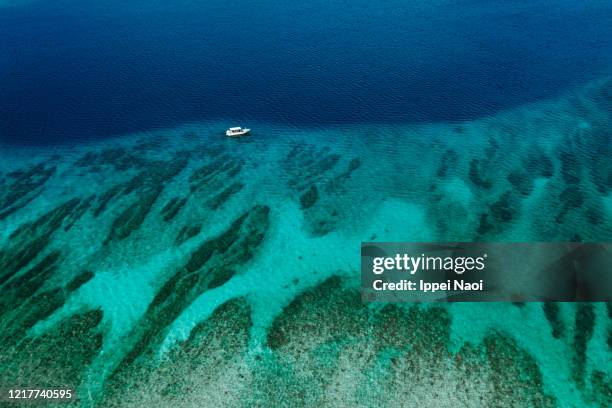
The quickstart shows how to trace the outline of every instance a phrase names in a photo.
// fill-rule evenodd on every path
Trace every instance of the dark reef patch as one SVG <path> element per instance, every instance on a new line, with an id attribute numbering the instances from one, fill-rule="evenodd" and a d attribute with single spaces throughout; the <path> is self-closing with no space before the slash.
<path id="1" fill-rule="evenodd" d="M 574 348 L 575 356 L 574 361 L 575 365 L 574 376 L 575 381 L 579 384 L 584 384 L 584 380 L 586 360 L 586 355 L 588 344 L 594 332 L 595 320 L 595 312 L 593 304 L 587 303 L 578 303 L 576 306 L 574 338 Z"/>
<path id="2" fill-rule="evenodd" d="M 244 164 L 243 160 L 234 158 L 227 155 L 223 155 L 214 159 L 213 161 L 194 170 L 189 179 L 191 192 L 202 191 L 208 192 L 220 189 L 237 176 L 243 168 Z"/>
<path id="3" fill-rule="evenodd" d="M 283 161 L 283 166 L 287 171 L 289 176 L 288 185 L 299 191 L 304 191 L 319 180 L 325 179 L 329 180 L 333 178 L 331 172 L 336 166 L 342 157 L 339 154 L 331 153 L 329 147 L 319 148 L 312 145 L 298 144 L 291 149 Z M 353 167 L 360 165 L 360 161 L 352 163 Z M 349 162 L 348 172 L 351 167 Z M 349 174 L 356 169 L 355 167 Z"/>
<path id="4" fill-rule="evenodd" d="M 309 189 L 300 196 L 300 204 L 302 209 L 307 209 L 311 207 L 317 202 L 319 195 L 316 185 L 312 185 Z"/>
<path id="5" fill-rule="evenodd" d="M 500 145 L 498 141 L 495 137 L 489 135 L 488 140 L 488 144 L 485 150 L 485 155 L 488 160 L 493 159 L 496 153 L 498 153 Z M 505 132 L 509 135 L 512 135 L 514 130 L 512 129 L 506 129 L 509 131 Z"/>
<path id="6" fill-rule="evenodd" d="M 34 338 L 26 338 L 17 345 L 12 345 L 4 349 L 0 356 L 0 365 L 6 369 L 0 370 L 0 383 L 7 384 L 12 384 L 16 387 L 26 387 L 32 384 L 41 384 L 41 386 L 50 386 L 51 384 L 77 386 L 84 380 L 84 375 L 87 368 L 102 347 L 103 333 L 99 325 L 103 317 L 102 310 L 92 310 L 73 315 L 64 319 L 46 333 Z"/>
<path id="7" fill-rule="evenodd" d="M 228 301 L 218 307 L 209 318 L 197 324 L 191 331 L 188 339 L 174 346 L 158 365 L 154 362 L 136 367 L 124 376 L 108 383 L 102 406 L 123 406 L 126 402 L 141 405 L 140 396 L 145 393 L 154 397 L 153 406 L 171 406 L 181 402 L 185 403 L 190 396 L 199 395 L 198 390 L 208 395 L 210 389 L 218 391 L 229 384 L 217 383 L 221 379 L 227 379 L 227 374 L 236 371 L 234 381 L 244 381 L 247 369 L 243 368 L 244 372 L 236 368 L 245 357 L 249 338 L 249 331 L 252 325 L 250 309 L 245 299 L 239 298 Z M 223 400 L 230 405 L 239 406 L 228 399 L 230 395 L 224 395 Z M 196 405 L 210 406 L 213 403 L 200 400 Z M 127 387 L 131 392 L 124 392 Z"/>
<path id="8" fill-rule="evenodd" d="M 64 286 L 52 286 L 48 283 L 59 269 L 62 255 L 57 251 L 53 251 L 30 269 L 10 280 L 2 287 L 0 300 L 0 343 L 6 347 L 18 344 L 26 336 L 26 332 L 38 322 L 48 317 L 64 305 L 70 294 L 87 282 L 95 275 L 91 271 L 85 271 L 77 275 Z"/>
<path id="9" fill-rule="evenodd" d="M 115 197 L 120 193 L 122 189 L 122 185 L 115 185 L 107 190 L 98 198 L 97 203 L 97 207 L 94 209 L 93 214 L 96 217 L 100 216 L 106 209 L 111 200 Z"/>
<path id="10" fill-rule="evenodd" d="M 588 222 L 593 225 L 599 225 L 604 223 L 605 221 L 605 216 L 603 213 L 602 209 L 599 207 L 589 207 L 585 212 L 585 217 Z"/>
<path id="11" fill-rule="evenodd" d="M 563 190 L 559 196 L 561 207 L 557 215 L 556 220 L 557 223 L 562 223 L 567 213 L 573 209 L 577 209 L 581 207 L 585 201 L 585 194 L 579 186 L 575 185 L 570 185 Z"/>
<path id="12" fill-rule="evenodd" d="M 243 263 L 251 259 L 254 254 L 254 249 L 260 245 L 269 226 L 269 207 L 259 205 L 254 207 L 234 221 L 227 230 L 216 238 L 206 241 L 194 251 L 185 266 L 186 271 L 190 273 L 198 270 L 216 254 L 221 255 L 226 254 L 226 258 L 235 262 Z M 231 247 L 232 252 L 228 252 Z M 227 265 L 231 263 L 223 262 Z"/>
<path id="13" fill-rule="evenodd" d="M 530 175 L 530 177 L 534 178 L 538 176 L 548 178 L 552 177 L 554 173 L 554 168 L 553 161 L 547 155 L 542 152 L 538 150 L 531 150 L 522 161 L 523 165 L 522 167 L 526 174 Z"/>
<path id="14" fill-rule="evenodd" d="M 517 209 L 516 211 L 513 198 L 511 191 L 505 191 L 490 207 L 490 213 L 495 219 L 495 220 L 503 223 L 511 221 L 517 213 Z"/>
<path id="15" fill-rule="evenodd" d="M 105 243 L 108 243 L 114 240 L 121 240 L 128 237 L 141 226 L 147 216 L 163 190 L 166 183 L 172 179 L 182 171 L 187 165 L 187 158 L 181 158 L 157 163 L 149 166 L 133 178 L 122 185 L 111 188 L 108 193 L 111 199 L 119 194 L 126 196 L 134 192 L 136 197 L 114 220 Z"/>
<path id="16" fill-rule="evenodd" d="M 11 279 L 2 287 L 0 301 L 0 315 L 4 315 L 7 312 L 18 308 L 39 290 L 48 278 L 55 272 L 60 255 L 59 251 L 54 251 L 46 256 L 36 264 L 28 270 L 20 275 L 16 276 Z"/>
<path id="17" fill-rule="evenodd" d="M 343 289 L 341 278 L 332 276 L 315 288 L 305 292 L 294 299 L 289 305 L 285 307 L 282 314 L 276 318 L 268 332 L 267 341 L 270 348 L 274 350 L 292 345 L 292 336 L 303 336 L 308 332 L 310 338 L 322 342 L 333 340 L 335 336 L 356 336 L 360 334 L 361 328 L 367 321 L 367 310 L 353 291 Z M 335 306 L 333 310 L 329 310 L 329 307 L 321 307 L 319 317 L 324 320 L 313 326 L 306 317 L 311 313 L 310 307 L 315 314 L 319 306 L 324 306 L 327 302 L 333 302 Z M 341 329 L 333 330 L 334 323 L 340 324 Z M 351 311 L 345 317 L 342 313 Z M 298 339 L 295 344 L 299 347 L 300 343 Z M 289 350 L 291 352 L 299 352 L 299 350 Z"/>
<path id="18" fill-rule="evenodd" d="M 518 169 L 509 173 L 507 177 L 508 180 L 517 191 L 521 194 L 527 196 L 532 192 L 533 186 L 533 181 L 527 173 L 519 169 Z"/>
<path id="19" fill-rule="evenodd" d="M 195 355 L 206 355 L 203 349 L 209 348 L 214 341 L 212 337 L 216 337 L 218 342 L 217 345 L 223 345 L 222 349 L 227 359 L 235 358 L 237 353 L 246 351 L 248 340 L 249 331 L 252 325 L 250 312 L 250 308 L 244 298 L 233 299 L 219 306 L 208 319 L 196 325 L 191 331 L 189 338 L 185 341 L 179 344 L 180 351 Z M 192 360 L 191 364 L 195 364 Z"/>
<path id="20" fill-rule="evenodd" d="M 566 184 L 576 184 L 580 182 L 581 169 L 580 160 L 579 156 L 575 153 L 570 151 L 565 150 L 560 153 L 561 169 L 561 174 L 563 179 Z"/>
<path id="21" fill-rule="evenodd" d="M 479 225 L 477 229 L 477 233 L 480 235 L 483 235 L 490 232 L 494 231 L 495 227 L 495 225 L 489 222 L 489 214 L 484 213 L 480 215 L 479 221 Z"/>
<path id="22" fill-rule="evenodd" d="M 73 164 L 77 167 L 88 168 L 94 168 L 102 166 L 110 166 L 119 171 L 124 171 L 135 168 L 138 168 L 146 164 L 146 160 L 137 155 L 132 154 L 127 148 L 120 147 L 97 151 L 91 151 L 86 153 Z"/>
<path id="23" fill-rule="evenodd" d="M 494 373 L 492 377 L 495 392 L 492 406 L 503 407 L 523 406 L 546 407 L 556 407 L 556 401 L 550 396 L 546 395 L 543 391 L 542 375 L 533 357 L 519 347 L 513 339 L 499 334 L 487 336 L 484 341 L 487 359 Z M 521 399 L 521 403 L 517 402 L 517 397 Z"/>
<path id="24" fill-rule="evenodd" d="M 45 184 L 56 171 L 56 167 L 50 163 L 44 162 L 23 170 L 18 170 L 8 173 L 5 178 L 0 179 L 0 220 L 2 220 L 18 210 L 24 207 L 41 193 Z"/>
<path id="25" fill-rule="evenodd" d="M 44 214 L 34 222 L 24 224 L 16 230 L 10 235 L 10 239 L 19 239 L 25 235 L 36 235 L 43 232 L 47 233 L 47 235 L 54 232 L 60 227 L 64 219 L 68 218 L 72 211 L 77 207 L 81 200 L 77 198 L 73 198 L 60 205 L 54 209 Z"/>
<path id="26" fill-rule="evenodd" d="M 387 348 L 407 349 L 408 345 L 411 350 L 423 356 L 439 358 L 446 356 L 450 332 L 450 316 L 444 308 L 434 308 L 422 309 L 417 306 L 412 306 L 407 310 L 394 304 L 388 304 L 376 315 L 374 320 L 375 328 L 373 334 L 376 341 L 376 347 L 381 351 Z"/>
<path id="27" fill-rule="evenodd" d="M 64 230 L 69 231 L 79 220 L 87 211 L 91 206 L 96 197 L 95 195 L 91 195 L 81 201 L 81 202 L 70 215 L 67 219 L 65 223 Z"/>
<path id="28" fill-rule="evenodd" d="M 284 309 L 282 314 L 275 320 L 269 330 L 267 340 L 270 348 L 297 355 L 304 346 L 304 342 L 311 343 L 308 347 L 316 347 L 313 342 L 318 344 L 339 341 L 353 337 L 360 338 L 365 336 L 372 337 L 372 346 L 379 350 L 394 347 L 404 350 L 407 346 L 424 354 L 445 352 L 450 321 L 447 312 L 440 308 L 421 309 L 417 306 L 406 308 L 391 304 L 387 305 L 378 312 L 373 312 L 363 304 L 357 290 L 343 287 L 341 277 L 331 277 L 316 287 L 298 296 Z"/>
<path id="29" fill-rule="evenodd" d="M 354 172 L 360 168 L 362 164 L 361 160 L 358 158 L 354 158 L 349 161 L 347 168 L 347 170 L 339 175 L 338 178 L 346 178 L 350 177 L 353 173 Z"/>
<path id="30" fill-rule="evenodd" d="M 579 140 L 582 145 L 583 150 L 590 153 L 588 160 L 584 161 L 584 166 L 586 167 L 590 179 L 596 188 L 601 194 L 605 195 L 612 191 L 612 162 L 609 157 L 612 153 L 612 131 L 610 127 L 610 122 L 592 125 L 587 131 L 583 132 L 582 136 Z"/>
<path id="31" fill-rule="evenodd" d="M 594 370 L 591 376 L 592 394 L 593 403 L 597 406 L 604 407 L 608 407 L 612 406 L 612 378 L 608 375 L 603 372 L 598 370 Z"/>
<path id="32" fill-rule="evenodd" d="M 75 198 L 64 203 L 52 210 L 44 214 L 36 220 L 22 225 L 9 236 L 10 244 L 0 252 L 0 284 L 4 283 L 17 273 L 20 269 L 26 266 L 45 250 L 51 240 L 52 236 L 61 226 L 63 221 L 68 218 L 81 201 Z"/>
<path id="33" fill-rule="evenodd" d="M 447 176 L 449 170 L 453 168 L 457 165 L 459 157 L 456 151 L 452 149 L 447 149 L 442 155 L 440 162 L 440 165 L 438 169 L 436 174 L 438 178 L 443 178 Z"/>
<path id="34" fill-rule="evenodd" d="M 72 279 L 66 286 L 66 289 L 71 292 L 76 290 L 89 281 L 94 277 L 94 273 L 90 271 L 83 271 Z"/>
<path id="35" fill-rule="evenodd" d="M 418 406 L 423 398 L 436 398 L 442 401 L 451 398 L 463 401 L 478 401 L 477 406 L 513 407 L 518 406 L 554 407 L 555 400 L 544 392 L 541 373 L 534 359 L 513 340 L 500 334 L 491 334 L 479 345 L 465 344 L 456 355 L 448 351 L 450 336 L 450 316 L 445 307 L 389 304 L 379 309 L 370 309 L 361 302 L 358 289 L 344 287 L 339 277 L 333 277 L 296 297 L 274 321 L 268 332 L 267 343 L 274 354 L 255 368 L 259 370 L 250 386 L 256 391 L 248 397 L 249 404 L 257 406 L 282 406 L 283 396 L 290 396 L 292 403 L 305 406 L 324 406 L 331 401 L 348 401 L 357 406 L 396 406 L 399 399 L 407 406 Z M 355 384 L 348 391 L 339 384 Z"/>
<path id="36" fill-rule="evenodd" d="M 471 182 L 478 187 L 480 187 L 488 190 L 492 188 L 492 184 L 491 181 L 487 180 L 482 177 L 482 167 L 480 161 L 475 158 L 470 161 L 470 166 L 468 175 Z"/>
<path id="37" fill-rule="evenodd" d="M 127 238 L 130 234 L 141 226 L 161 192 L 163 188 L 161 184 L 154 187 L 139 195 L 138 199 L 135 201 L 117 216 L 112 225 L 107 240 L 104 242 L 107 243 L 113 240 L 121 240 Z"/>
<path id="38" fill-rule="evenodd" d="M 175 242 L 177 246 L 180 245 L 190 239 L 199 234 L 202 228 L 202 225 L 197 225 L 189 226 L 185 225 L 187 226 L 183 226 L 177 235 Z"/>
<path id="39" fill-rule="evenodd" d="M 551 326 L 552 334 L 554 338 L 559 338 L 563 335 L 564 331 L 564 327 L 559 315 L 559 304 L 555 302 L 546 302 L 542 304 L 545 315 Z"/>
<path id="40" fill-rule="evenodd" d="M 335 199 L 346 191 L 345 186 L 349 181 L 353 173 L 359 169 L 362 165 L 361 159 L 355 158 L 345 161 L 339 154 L 335 153 L 328 147 L 321 148 L 310 144 L 301 143 L 293 146 L 281 162 L 281 164 L 287 175 L 287 183 L 290 189 L 296 192 L 296 197 L 300 204 L 300 208 L 305 212 L 305 223 L 308 231 L 315 236 L 322 236 L 336 229 L 343 218 L 342 214 L 344 209 L 342 204 Z"/>
<path id="41" fill-rule="evenodd" d="M 185 265 L 164 283 L 130 336 L 133 341 L 133 345 L 117 369 L 116 373 L 126 370 L 140 357 L 149 351 L 155 351 L 168 327 L 180 313 L 205 291 L 221 284 L 231 278 L 235 271 L 252 258 L 260 245 L 269 226 L 269 208 L 265 206 L 255 206 L 234 221 L 225 232 L 214 238 L 207 240 L 194 250 Z"/>
<path id="42" fill-rule="evenodd" d="M 222 191 L 215 195 L 209 200 L 207 204 L 211 209 L 216 210 L 224 204 L 233 196 L 239 192 L 243 189 L 245 185 L 239 182 L 235 182 L 230 185 L 222 190 Z"/>
<path id="43" fill-rule="evenodd" d="M 185 198 L 173 197 L 161 210 L 160 212 L 164 221 L 168 222 L 175 218 L 181 210 L 185 205 L 188 199 L 189 198 Z"/>

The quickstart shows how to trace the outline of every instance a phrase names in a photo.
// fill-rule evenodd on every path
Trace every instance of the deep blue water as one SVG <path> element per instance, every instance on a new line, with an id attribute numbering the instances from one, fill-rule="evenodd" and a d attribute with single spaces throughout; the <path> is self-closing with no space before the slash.
<path id="1" fill-rule="evenodd" d="M 569 1 L 413 0 L 296 1 L 292 0 L 121 1 L 115 0 L 88 1 L 60 0 L 28 3 L 17 7 L 0 8 L 0 141 L 23 144 L 41 144 L 72 141 L 178 124 L 187 121 L 224 119 L 247 125 L 249 120 L 315 126 L 327 124 L 466 120 L 557 93 L 569 87 L 609 74 L 612 60 L 612 1 L 593 1 L 587 6 Z"/>

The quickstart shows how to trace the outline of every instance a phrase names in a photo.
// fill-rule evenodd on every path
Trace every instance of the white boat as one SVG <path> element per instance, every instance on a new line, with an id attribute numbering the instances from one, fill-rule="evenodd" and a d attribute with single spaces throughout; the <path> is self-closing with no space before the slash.
<path id="1" fill-rule="evenodd" d="M 231 127 L 225 132 L 226 136 L 231 137 L 236 137 L 245 135 L 250 132 L 251 129 L 247 128 L 235 127 Z"/>

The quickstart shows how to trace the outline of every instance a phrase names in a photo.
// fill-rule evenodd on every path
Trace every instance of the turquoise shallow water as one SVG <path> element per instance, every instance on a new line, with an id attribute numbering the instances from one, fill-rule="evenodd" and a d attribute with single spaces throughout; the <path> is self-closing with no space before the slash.
<path id="1" fill-rule="evenodd" d="M 610 399 L 611 318 L 609 304 L 475 304 L 387 307 L 362 305 L 359 300 L 359 246 L 361 241 L 606 241 L 612 239 L 611 82 L 603 79 L 562 95 L 469 122 L 408 125 L 352 125 L 303 128 L 252 122 L 253 135 L 239 140 L 224 138 L 225 122 L 202 122 L 77 145 L 44 148 L 2 146 L 0 203 L 1 315 L 3 383 L 64 383 L 76 386 L 83 405 L 278 406 L 341 406 L 343 400 L 359 406 L 438 405 L 501 406 L 606 406 Z"/>

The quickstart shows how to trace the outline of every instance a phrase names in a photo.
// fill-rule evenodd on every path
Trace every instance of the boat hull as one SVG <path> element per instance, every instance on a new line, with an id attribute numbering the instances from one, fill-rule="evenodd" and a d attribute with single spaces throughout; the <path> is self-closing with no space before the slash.
<path id="1" fill-rule="evenodd" d="M 231 137 L 240 137 L 246 135 L 250 132 L 250 129 L 246 129 L 239 132 L 234 132 L 226 131 L 226 136 Z"/>

